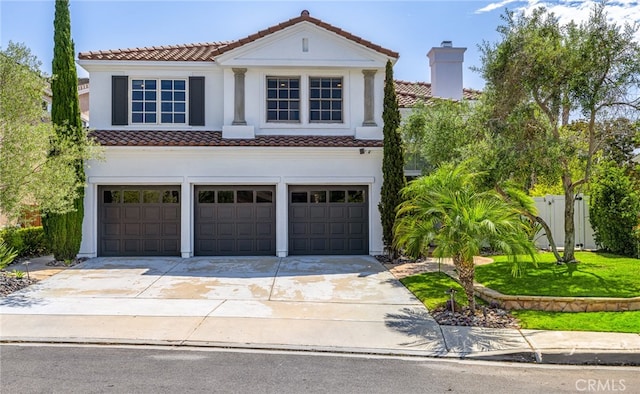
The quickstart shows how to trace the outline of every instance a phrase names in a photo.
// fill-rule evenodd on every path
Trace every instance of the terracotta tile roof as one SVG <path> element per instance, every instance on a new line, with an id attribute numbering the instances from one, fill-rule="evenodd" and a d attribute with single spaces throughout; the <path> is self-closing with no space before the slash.
<path id="1" fill-rule="evenodd" d="M 303 11 L 300 16 L 258 32 L 236 41 L 224 42 L 214 42 L 180 45 L 121 49 L 79 53 L 78 58 L 82 60 L 123 60 L 146 61 L 213 61 L 216 56 L 254 41 L 302 22 L 309 22 L 373 50 L 393 58 L 399 58 L 398 53 L 382 47 L 315 18 L 311 17 L 307 11 Z"/>
<path id="2" fill-rule="evenodd" d="M 347 32 L 339 28 L 310 16 L 309 11 L 303 10 L 300 16 L 291 19 L 287 21 L 260 31 L 237 41 L 233 42 L 226 46 L 220 48 L 214 52 L 214 56 L 218 55 L 254 41 L 258 39 L 302 22 L 309 22 L 334 33 L 378 52 L 393 58 L 400 58 L 398 53 L 382 47 L 360 37 Z"/>
<path id="3" fill-rule="evenodd" d="M 183 131 L 149 130 L 142 131 L 126 130 L 93 130 L 90 135 L 100 144 L 104 146 L 187 146 L 191 147 L 198 146 L 211 147 L 222 146 L 226 147 L 235 146 L 262 147 L 382 147 L 382 140 L 359 140 L 349 136 L 278 135 L 258 136 L 254 139 L 223 139 L 221 131 Z"/>
<path id="4" fill-rule="evenodd" d="M 209 42 L 207 43 L 200 43 L 180 45 L 162 46 L 157 46 L 138 48 L 133 48 L 110 50 L 85 52 L 79 53 L 78 58 L 82 60 L 117 60 L 140 61 L 213 61 L 213 52 L 230 44 L 230 42 Z"/>
<path id="5" fill-rule="evenodd" d="M 408 82 L 399 80 L 395 80 L 394 83 L 399 106 L 402 108 L 409 108 L 415 105 L 420 100 L 421 100 L 427 103 L 433 98 L 430 83 L 422 82 Z M 464 88 L 463 91 L 463 98 L 467 100 L 477 100 L 482 92 L 476 90 Z"/>

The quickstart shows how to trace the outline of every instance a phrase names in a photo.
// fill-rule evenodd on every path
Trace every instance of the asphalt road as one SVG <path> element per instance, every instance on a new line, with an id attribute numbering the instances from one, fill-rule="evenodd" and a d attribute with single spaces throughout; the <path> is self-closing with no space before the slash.
<path id="1" fill-rule="evenodd" d="M 9 393 L 273 393 L 513 393 L 640 392 L 640 367 L 586 367 L 412 358 L 350 356 L 331 354 L 249 351 L 155 347 L 56 346 L 38 345 L 0 345 L 0 393 Z"/>

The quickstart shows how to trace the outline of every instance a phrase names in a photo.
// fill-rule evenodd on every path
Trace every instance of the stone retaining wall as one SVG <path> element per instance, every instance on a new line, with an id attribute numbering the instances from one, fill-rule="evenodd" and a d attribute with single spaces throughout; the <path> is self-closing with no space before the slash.
<path id="1" fill-rule="evenodd" d="M 608 311 L 633 311 L 640 310 L 640 297 L 628 298 L 583 297 L 565 297 L 506 295 L 494 290 L 479 284 L 475 284 L 474 287 L 476 295 L 489 303 L 493 302 L 498 304 L 502 308 L 508 310 L 532 310 L 566 312 L 585 312 Z"/>

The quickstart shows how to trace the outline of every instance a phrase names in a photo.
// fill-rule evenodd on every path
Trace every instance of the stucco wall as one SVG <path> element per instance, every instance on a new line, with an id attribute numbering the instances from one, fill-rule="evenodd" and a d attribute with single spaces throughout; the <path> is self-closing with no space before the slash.
<path id="1" fill-rule="evenodd" d="M 320 185 L 343 184 L 369 186 L 369 239 L 370 255 L 381 254 L 383 249 L 381 224 L 377 207 L 380 199 L 382 148 L 368 148 L 363 155 L 358 148 L 264 148 L 242 147 L 207 148 L 153 148 L 113 147 L 106 149 L 103 161 L 89 163 L 85 204 L 85 217 L 83 225 L 83 239 L 80 252 L 81 256 L 93 257 L 97 255 L 97 186 L 109 184 L 129 184 L 134 185 L 157 184 L 182 185 L 181 214 L 181 250 L 183 258 L 193 256 L 193 185 L 215 185 L 222 184 L 245 185 L 276 185 L 276 247 L 278 256 L 285 256 L 288 250 L 287 185 Z"/>

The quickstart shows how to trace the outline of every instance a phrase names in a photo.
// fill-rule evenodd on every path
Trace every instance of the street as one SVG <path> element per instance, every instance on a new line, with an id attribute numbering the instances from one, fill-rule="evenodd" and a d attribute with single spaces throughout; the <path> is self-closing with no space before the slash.
<path id="1" fill-rule="evenodd" d="M 0 393 L 97 393 L 102 392 L 131 393 L 206 392 L 239 393 L 259 392 L 270 393 L 445 393 L 507 393 L 622 392 L 637 393 L 640 389 L 640 369 L 631 367 L 596 367 L 545 365 L 441 359 L 358 356 L 323 353 L 225 350 L 206 348 L 119 346 L 14 345 L 6 344 L 0 346 Z"/>

